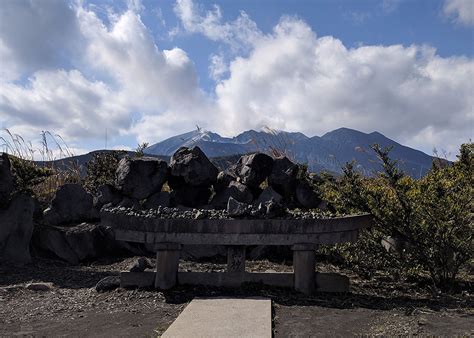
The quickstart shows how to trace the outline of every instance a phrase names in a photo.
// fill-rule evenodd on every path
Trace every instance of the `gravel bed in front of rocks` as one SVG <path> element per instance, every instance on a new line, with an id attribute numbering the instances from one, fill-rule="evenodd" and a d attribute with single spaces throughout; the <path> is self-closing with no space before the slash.
<path id="1" fill-rule="evenodd" d="M 104 208 L 103 211 L 112 213 L 121 214 L 138 217 L 168 219 L 234 219 L 236 218 L 243 219 L 324 219 L 347 216 L 317 209 L 312 210 L 290 209 L 284 209 L 277 215 L 269 215 L 266 210 L 262 205 L 256 206 L 249 205 L 247 212 L 240 216 L 232 216 L 227 210 L 211 209 L 195 209 L 187 208 L 159 207 L 155 209 L 138 210 L 133 208 L 119 207 Z"/>

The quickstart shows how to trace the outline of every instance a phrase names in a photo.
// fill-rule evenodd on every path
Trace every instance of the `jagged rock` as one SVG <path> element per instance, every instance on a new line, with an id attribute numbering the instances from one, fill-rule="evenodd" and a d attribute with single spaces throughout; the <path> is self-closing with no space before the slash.
<path id="1" fill-rule="evenodd" d="M 265 203 L 272 200 L 280 204 L 283 198 L 279 193 L 278 193 L 271 187 L 266 187 L 262 192 L 259 197 L 255 202 L 256 203 L 253 204 L 258 205 L 261 203 Z"/>
<path id="2" fill-rule="evenodd" d="M 122 197 L 119 192 L 114 186 L 107 184 L 103 185 L 98 188 L 97 196 L 94 197 L 93 202 L 94 206 L 98 209 L 107 204 L 116 205 L 122 200 Z"/>
<path id="3" fill-rule="evenodd" d="M 120 276 L 109 276 L 102 279 L 96 284 L 95 288 L 97 292 L 100 292 L 113 290 L 119 287 L 120 287 Z"/>
<path id="4" fill-rule="evenodd" d="M 171 199 L 170 194 L 171 193 L 167 192 L 162 191 L 164 192 L 158 192 L 152 195 L 148 198 L 147 199 L 143 205 L 145 209 L 155 209 L 159 207 L 159 206 L 164 207 L 169 207 L 171 204 Z"/>
<path id="5" fill-rule="evenodd" d="M 115 242 L 114 238 L 110 236 L 104 228 L 99 225 L 83 223 L 73 227 L 65 227 L 43 226 L 36 228 L 33 240 L 33 244 L 36 250 L 42 252 L 48 252 L 72 264 L 77 264 L 83 260 L 95 258 L 100 256 L 106 252 L 113 251 L 115 247 Z"/>
<path id="6" fill-rule="evenodd" d="M 53 284 L 51 283 L 29 283 L 24 287 L 27 289 L 33 291 L 40 291 L 42 292 L 47 291 L 51 291 L 53 288 Z"/>
<path id="7" fill-rule="evenodd" d="M 32 236 L 33 228 L 33 218 L 35 207 L 35 200 L 30 196 L 23 194 L 14 196 L 6 208 L 0 211 L 0 260 L 5 260 L 23 263 L 29 262 L 31 259 L 29 248 L 30 241 Z"/>
<path id="8" fill-rule="evenodd" d="M 152 269 L 154 268 L 148 260 L 144 257 L 139 257 L 136 262 L 130 267 L 129 271 L 132 272 L 141 272 L 145 271 L 146 268 Z"/>
<path id="9" fill-rule="evenodd" d="M 207 205 L 209 201 L 211 195 L 211 191 L 209 187 L 203 186 L 195 186 L 187 185 L 175 190 L 171 191 L 171 200 L 173 205 L 180 205 L 188 207 L 197 207 L 203 205 Z"/>
<path id="10" fill-rule="evenodd" d="M 241 157 L 236 165 L 233 166 L 230 170 L 234 173 L 240 178 L 241 183 L 245 184 L 251 188 L 258 188 L 260 185 L 267 177 L 272 171 L 273 159 L 269 156 L 265 154 L 261 153 L 254 153 L 256 154 L 246 155 Z"/>
<path id="11" fill-rule="evenodd" d="M 285 209 L 281 204 L 277 202 L 272 199 L 272 200 L 269 201 L 265 203 L 265 209 L 267 218 L 275 218 L 281 216 L 285 213 Z"/>
<path id="12" fill-rule="evenodd" d="M 228 200 L 227 208 L 226 210 L 230 217 L 241 217 L 246 215 L 250 213 L 251 209 L 249 205 L 245 203 L 242 203 L 238 201 L 231 197 Z"/>
<path id="13" fill-rule="evenodd" d="M 157 192 L 161 191 L 163 184 L 167 181 L 169 174 L 169 169 L 166 162 L 155 158 L 146 157 L 134 158 L 125 157 L 120 160 L 116 173 L 116 186 L 119 191 L 126 196 L 140 200 L 148 197 Z"/>
<path id="14" fill-rule="evenodd" d="M 214 185 L 214 189 L 217 193 L 227 188 L 232 181 L 237 181 L 237 177 L 226 171 L 220 171 L 217 177 L 217 181 Z"/>
<path id="15" fill-rule="evenodd" d="M 66 184 L 60 187 L 59 187 L 52 202 L 51 207 L 44 211 L 44 221 L 48 224 L 53 225 L 57 225 L 76 222 L 95 220 L 99 218 L 99 214 L 93 205 L 93 196 L 87 193 L 81 185 L 77 184 Z"/>
<path id="16" fill-rule="evenodd" d="M 249 188 L 243 184 L 235 181 L 231 181 L 227 188 L 217 193 L 211 201 L 211 205 L 217 208 L 223 209 L 226 208 L 229 198 L 231 197 L 240 202 L 248 204 L 252 203 L 253 196 Z"/>
<path id="17" fill-rule="evenodd" d="M 282 157 L 274 160 L 272 169 L 271 173 L 268 178 L 268 182 L 271 187 L 280 194 L 284 196 L 288 199 L 294 195 L 297 183 L 298 165 L 289 160 L 287 157 Z"/>
<path id="18" fill-rule="evenodd" d="M 209 160 L 199 147 L 195 147 L 191 148 L 181 147 L 173 155 L 170 161 L 171 175 L 172 177 L 169 182 L 170 185 L 173 189 L 178 188 L 185 184 L 195 186 L 209 186 L 217 181 L 218 170 Z"/>
<path id="19" fill-rule="evenodd" d="M 312 209 L 317 208 L 321 201 L 321 199 L 308 182 L 304 181 L 300 181 L 297 185 L 296 190 L 296 198 L 299 203 L 305 208 Z"/>
<path id="20" fill-rule="evenodd" d="M 0 206 L 8 201 L 10 196 L 13 191 L 14 186 L 13 183 L 13 177 L 11 172 L 11 168 L 10 161 L 6 153 L 2 153 L 2 155 L 0 158 Z"/>

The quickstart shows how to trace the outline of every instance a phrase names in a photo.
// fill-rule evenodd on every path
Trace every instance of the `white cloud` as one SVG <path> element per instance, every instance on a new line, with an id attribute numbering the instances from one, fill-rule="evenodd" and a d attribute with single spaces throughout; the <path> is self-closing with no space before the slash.
<path id="1" fill-rule="evenodd" d="M 217 103 L 222 117 L 220 131 L 228 135 L 247 129 L 268 125 L 276 128 L 303 132 L 309 135 L 320 135 L 330 130 L 344 126 L 368 132 L 377 130 L 395 139 L 429 151 L 435 146 L 439 149 L 443 148 L 454 153 L 461 142 L 467 141 L 472 134 L 473 122 L 474 63 L 472 59 L 461 57 L 441 58 L 433 48 L 422 46 L 366 46 L 350 49 L 346 48 L 340 40 L 329 36 L 318 38 L 308 25 L 301 20 L 286 17 L 275 27 L 273 32 L 258 42 L 248 58 L 237 58 L 230 64 L 230 76 L 216 86 Z"/>
<path id="2" fill-rule="evenodd" d="M 210 63 L 209 68 L 210 77 L 216 81 L 219 81 L 228 71 L 228 65 L 226 64 L 224 56 L 221 54 L 212 54 L 209 59 Z"/>
<path id="3" fill-rule="evenodd" d="M 78 28 L 74 11 L 66 1 L 56 0 L 40 1 L 6 0 L 1 2 L 0 9 L 0 59 L 2 63 L 0 70 L 0 79 L 13 80 L 39 68 L 52 68 L 58 63 L 70 56 L 70 52 L 76 49 L 75 43 L 79 36 Z"/>
<path id="4" fill-rule="evenodd" d="M 180 116 L 181 128 L 194 128 L 194 120 L 198 119 L 203 107 L 207 104 L 207 99 L 198 87 L 194 65 L 182 49 L 159 50 L 136 10 L 141 10 L 139 1 L 130 1 L 128 10 L 123 13 L 110 12 L 109 18 L 110 24 L 106 25 L 91 9 L 77 5 L 73 19 L 76 23 L 80 37 L 73 42 L 79 46 L 78 63 L 84 68 L 67 70 L 45 68 L 43 63 L 36 64 L 26 83 L 13 82 L 5 76 L 0 84 L 0 122 L 7 127 L 15 127 L 16 131 L 29 138 L 37 135 L 40 130 L 53 130 L 68 140 L 79 141 L 90 137 L 102 139 L 106 127 L 111 135 L 138 133 L 137 138 L 155 141 L 161 138 L 160 127 L 147 126 L 140 130 L 148 121 L 159 117 L 170 116 L 169 110 Z M 22 51 L 13 43 L 6 45 L 0 43 L 0 48 L 17 54 Z M 11 59 L 11 64 L 23 70 L 27 69 L 24 64 Z M 86 73 L 105 80 L 87 79 Z M 19 8 L 20 17 L 23 11 L 31 11 L 31 8 Z M 166 130 L 166 136 L 174 131 Z"/>
<path id="5" fill-rule="evenodd" d="M 237 19 L 231 22 L 222 22 L 222 14 L 219 6 L 214 5 L 212 10 L 206 11 L 194 4 L 192 0 L 177 0 L 174 8 L 176 14 L 180 20 L 185 30 L 191 33 L 201 33 L 211 40 L 223 42 L 227 44 L 235 50 L 240 50 L 248 48 L 262 35 L 255 22 L 242 10 Z"/>
<path id="6" fill-rule="evenodd" d="M 127 127 L 129 119 L 128 112 L 122 104 L 120 98 L 112 99 L 115 93 L 102 82 L 97 81 L 93 82 L 89 81 L 77 70 L 68 71 L 60 70 L 53 71 L 39 71 L 29 78 L 28 85 L 22 86 L 11 83 L 5 83 L 0 86 L 0 120 L 5 121 L 7 126 L 15 126 L 19 133 L 26 137 L 39 134 L 39 130 L 51 130 L 70 140 L 78 140 L 83 137 L 103 135 L 105 128 L 116 130 Z M 29 126 L 26 129 L 20 126 Z"/>
<path id="7" fill-rule="evenodd" d="M 463 25 L 470 26 L 474 25 L 474 0 L 445 0 L 443 8 L 443 12 L 446 17 L 452 18 L 456 22 Z"/>

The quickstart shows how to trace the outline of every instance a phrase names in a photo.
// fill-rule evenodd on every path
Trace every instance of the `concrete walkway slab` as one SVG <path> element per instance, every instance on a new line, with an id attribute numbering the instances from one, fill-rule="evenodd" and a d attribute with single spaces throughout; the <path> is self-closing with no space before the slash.
<path id="1" fill-rule="evenodd" d="M 161 337 L 266 337 L 270 338 L 272 334 L 271 300 L 262 298 L 211 298 L 207 299 L 193 299 Z"/>

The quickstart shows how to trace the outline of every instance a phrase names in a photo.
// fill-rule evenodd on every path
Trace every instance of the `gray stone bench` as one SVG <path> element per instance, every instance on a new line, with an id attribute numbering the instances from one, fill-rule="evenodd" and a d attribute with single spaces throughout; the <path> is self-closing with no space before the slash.
<path id="1" fill-rule="evenodd" d="M 358 237 L 359 230 L 372 224 L 372 216 L 362 215 L 336 218 L 295 220 L 269 219 L 258 220 L 242 219 L 165 219 L 114 213 L 102 210 L 101 215 L 101 223 L 114 229 L 116 240 L 152 244 L 157 252 L 157 272 L 121 273 L 122 286 L 154 286 L 160 289 L 168 289 L 178 284 L 203 284 L 219 286 L 238 286 L 244 282 L 260 282 L 271 285 L 294 287 L 298 291 L 308 294 L 318 291 L 348 291 L 349 285 L 347 278 L 334 274 L 323 274 L 315 272 L 315 248 L 321 244 L 332 244 L 355 241 Z M 294 273 L 245 273 L 245 247 L 250 245 L 284 245 L 292 247 Z M 178 272 L 181 246 L 190 244 L 197 245 L 224 245 L 228 247 L 227 264 L 227 273 Z"/>

